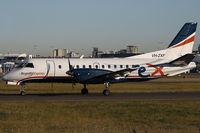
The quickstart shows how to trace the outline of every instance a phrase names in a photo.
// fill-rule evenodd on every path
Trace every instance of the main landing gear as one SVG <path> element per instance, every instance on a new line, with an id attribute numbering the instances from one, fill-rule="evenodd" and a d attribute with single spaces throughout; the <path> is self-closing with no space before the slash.
<path id="1" fill-rule="evenodd" d="M 104 83 L 104 85 L 106 89 L 103 90 L 103 95 L 108 96 L 110 95 L 109 85 L 110 87 L 109 82 L 106 83 Z M 85 95 L 88 94 L 88 90 L 86 86 L 86 84 L 84 84 L 84 88 L 81 90 L 81 94 Z"/>
<path id="2" fill-rule="evenodd" d="M 86 88 L 86 84 L 84 84 L 84 88 L 81 90 L 81 94 L 86 95 L 84 94 L 88 94 L 88 89 Z"/>
<path id="3" fill-rule="evenodd" d="M 103 90 L 103 95 L 108 96 L 110 95 L 109 85 L 110 87 L 109 82 L 106 83 L 104 83 L 104 85 L 106 89 Z"/>
<path id="4" fill-rule="evenodd" d="M 25 90 L 25 83 L 22 83 L 20 84 L 22 88 L 21 87 L 20 94 L 20 95 L 25 96 L 26 95 Z"/>

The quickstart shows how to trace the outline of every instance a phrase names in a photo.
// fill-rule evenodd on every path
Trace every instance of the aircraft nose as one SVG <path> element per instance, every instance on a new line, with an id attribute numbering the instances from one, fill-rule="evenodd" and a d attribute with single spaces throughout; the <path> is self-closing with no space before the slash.
<path id="1" fill-rule="evenodd" d="M 5 73 L 2 77 L 2 80 L 7 81 L 8 79 L 7 73 L 6 75 Z"/>

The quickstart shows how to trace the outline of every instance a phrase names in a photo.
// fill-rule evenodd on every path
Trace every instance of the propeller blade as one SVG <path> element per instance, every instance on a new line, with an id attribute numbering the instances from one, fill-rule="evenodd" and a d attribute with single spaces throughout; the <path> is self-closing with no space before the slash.
<path id="1" fill-rule="evenodd" d="M 71 64 L 69 59 L 68 57 L 69 70 L 70 71 L 66 72 L 68 74 L 72 76 L 74 76 L 73 72 L 74 68 Z"/>
<path id="2" fill-rule="evenodd" d="M 72 66 L 68 57 L 69 70 L 72 71 Z"/>
<path id="3" fill-rule="evenodd" d="M 72 76 L 72 88 L 75 88 L 73 87 L 77 84 L 75 84 L 76 82 L 75 81 L 74 68 L 71 64 L 69 59 L 68 57 L 69 70 L 70 71 L 66 72 L 68 74 Z"/>

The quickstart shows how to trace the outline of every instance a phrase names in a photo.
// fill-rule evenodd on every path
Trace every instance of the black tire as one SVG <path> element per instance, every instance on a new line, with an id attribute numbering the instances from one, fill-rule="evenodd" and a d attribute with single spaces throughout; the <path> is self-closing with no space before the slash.
<path id="1" fill-rule="evenodd" d="M 82 95 L 88 94 L 88 89 L 84 88 L 81 90 L 81 94 L 84 94 Z"/>
<path id="2" fill-rule="evenodd" d="M 25 96 L 26 95 L 25 91 L 21 91 L 20 94 L 21 96 Z"/>
<path id="3" fill-rule="evenodd" d="M 110 95 L 110 90 L 106 89 L 103 91 L 103 95 L 108 96 Z"/>

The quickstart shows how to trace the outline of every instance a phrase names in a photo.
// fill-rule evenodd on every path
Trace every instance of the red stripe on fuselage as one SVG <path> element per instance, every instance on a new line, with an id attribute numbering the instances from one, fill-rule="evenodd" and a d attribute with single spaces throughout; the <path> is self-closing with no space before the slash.
<path id="1" fill-rule="evenodd" d="M 49 77 L 45 76 L 46 77 L 42 76 L 37 76 L 39 77 L 30 77 L 19 80 L 16 84 L 17 85 L 19 85 L 19 83 L 27 80 L 34 79 L 42 79 L 55 78 L 72 78 L 72 76 L 56 76 L 58 77 L 52 76 L 47 76 Z"/>

